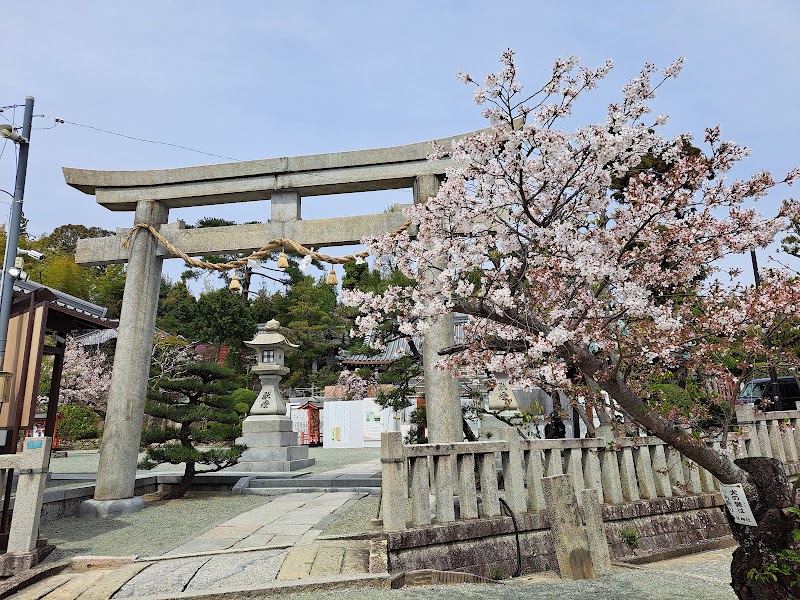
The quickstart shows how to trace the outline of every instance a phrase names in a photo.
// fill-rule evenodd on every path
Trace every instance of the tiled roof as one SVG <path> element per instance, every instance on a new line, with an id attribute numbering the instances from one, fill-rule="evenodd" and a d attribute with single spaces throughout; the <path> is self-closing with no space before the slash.
<path id="1" fill-rule="evenodd" d="M 386 365 L 404 356 L 412 354 L 406 338 L 398 338 L 388 342 L 385 349 L 375 354 L 354 354 L 352 355 L 342 352 L 338 358 L 341 363 L 355 365 Z M 467 316 L 462 314 L 454 314 L 454 333 L 455 343 L 459 344 L 464 342 L 464 326 L 467 320 Z M 412 338 L 417 349 L 421 350 L 421 340 L 415 336 Z"/>

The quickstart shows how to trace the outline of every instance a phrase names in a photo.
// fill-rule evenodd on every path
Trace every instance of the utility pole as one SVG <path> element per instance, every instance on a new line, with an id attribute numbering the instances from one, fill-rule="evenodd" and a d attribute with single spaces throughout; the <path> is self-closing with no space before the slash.
<path id="1" fill-rule="evenodd" d="M 19 151 L 15 187 L 5 253 L 0 294 L 0 366 L 4 362 L 10 315 L 13 298 L 13 291 L 14 277 L 7 272 L 14 265 L 18 250 L 18 246 L 22 216 L 22 209 L 30 140 L 34 100 L 33 96 L 28 96 L 26 100 L 21 139 L 15 141 L 19 146 Z"/>
<path id="2" fill-rule="evenodd" d="M 768 366 L 771 384 L 772 394 L 774 406 L 780 410 L 784 409 L 779 394 L 779 386 L 776 368 L 771 359 L 768 362 Z M 758 290 L 761 284 L 761 279 L 759 271 L 755 249 L 751 249 L 750 252 L 754 275 L 755 286 Z M 771 337 L 762 323 L 762 329 L 764 332 L 764 341 L 768 352 L 771 345 Z"/>

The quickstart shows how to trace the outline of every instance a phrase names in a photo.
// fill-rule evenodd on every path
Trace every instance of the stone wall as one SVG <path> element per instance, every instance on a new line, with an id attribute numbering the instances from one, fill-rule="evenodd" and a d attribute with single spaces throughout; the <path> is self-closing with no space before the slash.
<path id="1" fill-rule="evenodd" d="M 605 505 L 602 510 L 606 537 L 612 560 L 630 562 L 643 562 L 649 559 L 659 559 L 669 556 L 686 554 L 710 547 L 733 543 L 732 537 L 724 511 L 722 497 L 718 494 L 704 494 L 699 496 L 666 498 L 618 505 Z"/>
<path id="2" fill-rule="evenodd" d="M 513 575 L 517 567 L 517 546 L 513 520 L 509 517 L 495 517 L 445 525 L 437 525 L 387 534 L 388 564 L 390 572 L 395 573 L 412 570 L 427 569 L 446 571 L 459 571 L 489 577 L 493 568 L 499 568 L 507 576 Z M 544 514 L 520 514 L 517 521 L 519 533 L 521 562 L 521 573 L 541 572 L 555 569 L 555 557 L 553 543 Z"/>
<path id="3" fill-rule="evenodd" d="M 651 500 L 603 506 L 604 527 L 612 560 L 626 562 L 644 562 L 732 544 L 733 540 L 723 511 L 721 498 L 717 493 L 697 496 Z M 422 569 L 466 572 L 487 577 L 495 566 L 508 576 L 514 574 L 517 566 L 517 545 L 513 522 L 510 517 L 494 517 L 387 533 L 389 569 L 392 573 Z M 521 575 L 557 569 L 555 551 L 546 513 L 524 513 L 516 516 L 520 539 Z M 623 540 L 622 531 L 635 532 L 638 547 L 634 548 Z"/>

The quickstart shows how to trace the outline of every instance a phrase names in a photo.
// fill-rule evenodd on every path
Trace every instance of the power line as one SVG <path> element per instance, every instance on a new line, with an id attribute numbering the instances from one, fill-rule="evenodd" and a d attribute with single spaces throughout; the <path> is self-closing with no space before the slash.
<path id="1" fill-rule="evenodd" d="M 232 161 L 237 162 L 242 162 L 238 159 L 207 152 L 193 148 L 173 143 L 136 137 L 112 131 L 89 125 L 73 122 L 59 118 L 54 118 L 55 124 L 68 124 L 93 130 L 107 134 L 142 142 L 168 146 L 185 150 L 205 155 Z M 43 117 L 46 115 L 40 115 Z"/>

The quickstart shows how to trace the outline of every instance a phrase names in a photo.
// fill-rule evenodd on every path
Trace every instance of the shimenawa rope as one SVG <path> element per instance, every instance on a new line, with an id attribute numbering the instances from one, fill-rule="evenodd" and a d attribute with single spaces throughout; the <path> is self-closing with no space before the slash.
<path id="1" fill-rule="evenodd" d="M 195 267 L 218 271 L 226 271 L 244 266 L 250 260 L 259 260 L 277 248 L 287 247 L 304 256 L 309 256 L 313 259 L 332 264 L 345 264 L 370 255 L 367 251 L 340 257 L 332 256 L 314 251 L 290 239 L 281 237 L 269 240 L 265 245 L 247 257 L 223 263 L 212 263 L 201 261 L 191 257 L 176 247 L 151 225 L 144 223 L 136 223 L 122 242 L 122 247 L 127 248 L 134 233 L 140 229 L 147 230 L 172 254 L 183 259 L 189 265 Z M 391 235 L 396 236 L 411 225 L 411 221 L 407 221 Z"/>

